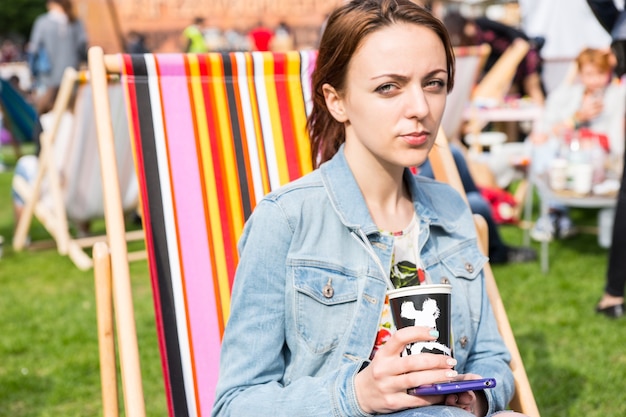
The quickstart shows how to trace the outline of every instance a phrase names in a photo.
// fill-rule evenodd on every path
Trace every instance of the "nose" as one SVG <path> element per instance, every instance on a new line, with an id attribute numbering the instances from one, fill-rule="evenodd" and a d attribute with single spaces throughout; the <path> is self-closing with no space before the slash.
<path id="1" fill-rule="evenodd" d="M 406 97 L 406 118 L 415 118 L 420 120 L 426 117 L 430 111 L 430 107 L 426 95 L 421 86 L 413 86 L 408 90 L 409 92 Z"/>

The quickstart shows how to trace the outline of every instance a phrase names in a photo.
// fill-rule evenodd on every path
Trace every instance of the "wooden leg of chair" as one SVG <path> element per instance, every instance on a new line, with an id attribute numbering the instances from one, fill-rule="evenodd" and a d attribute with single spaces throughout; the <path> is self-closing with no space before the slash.
<path id="1" fill-rule="evenodd" d="M 99 350 L 103 407 L 103 417 L 117 417 L 119 413 L 114 333 L 113 320 L 111 267 L 108 246 L 103 242 L 97 242 L 92 250 L 95 264 L 94 270 L 96 294 Z"/>
<path id="2" fill-rule="evenodd" d="M 490 264 L 487 263 L 484 271 L 488 295 L 498 324 L 498 328 L 503 339 L 511 355 L 511 369 L 514 375 L 516 393 L 510 404 L 513 410 L 523 413 L 531 417 L 539 417 L 539 412 L 517 345 L 508 317 L 498 290 L 496 282 Z M 484 218 L 479 215 L 474 215 L 474 219 L 480 247 L 484 254 L 488 254 L 488 226 Z"/>

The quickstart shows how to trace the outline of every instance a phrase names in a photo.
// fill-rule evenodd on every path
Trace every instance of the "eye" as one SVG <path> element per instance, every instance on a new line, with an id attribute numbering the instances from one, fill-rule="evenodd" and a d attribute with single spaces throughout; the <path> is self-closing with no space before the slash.
<path id="1" fill-rule="evenodd" d="M 396 89 L 395 85 L 391 83 L 385 83 L 376 88 L 374 92 L 382 94 L 384 95 L 389 94 L 395 89 Z"/>
<path id="2" fill-rule="evenodd" d="M 432 80 L 428 80 L 426 84 L 426 88 L 430 91 L 434 92 L 438 92 L 442 91 L 446 89 L 447 82 L 445 80 L 441 79 L 430 79 Z"/>

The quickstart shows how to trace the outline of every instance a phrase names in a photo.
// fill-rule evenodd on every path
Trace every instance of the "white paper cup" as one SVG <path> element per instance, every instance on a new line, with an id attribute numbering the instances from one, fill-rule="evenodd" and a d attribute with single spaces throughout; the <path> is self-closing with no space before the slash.
<path id="1" fill-rule="evenodd" d="M 435 329 L 440 333 L 437 340 L 430 342 L 418 342 L 407 345 L 401 356 L 422 353 L 436 353 L 451 356 L 450 322 L 451 318 L 451 294 L 452 286 L 445 284 L 434 284 L 432 285 L 422 285 L 390 290 L 387 293 L 394 323 L 397 329 L 409 326 L 423 326 Z"/>
<path id="2" fill-rule="evenodd" d="M 554 159 L 550 165 L 549 172 L 549 183 L 551 188 L 556 191 L 560 191 L 564 190 L 567 186 L 568 166 L 567 160 L 559 158 Z"/>
<path id="3" fill-rule="evenodd" d="M 573 183 L 572 188 L 575 193 L 583 195 L 589 194 L 591 192 L 593 183 L 593 166 L 590 164 L 576 164 L 572 171 L 573 177 Z"/>

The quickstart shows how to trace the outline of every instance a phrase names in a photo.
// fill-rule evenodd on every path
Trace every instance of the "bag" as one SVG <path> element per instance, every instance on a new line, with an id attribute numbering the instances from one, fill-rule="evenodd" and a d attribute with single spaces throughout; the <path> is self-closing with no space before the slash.
<path id="1" fill-rule="evenodd" d="M 29 65 L 34 76 L 50 73 L 52 69 L 50 60 L 48 54 L 43 46 L 40 46 L 36 53 L 35 53 L 30 56 Z"/>

